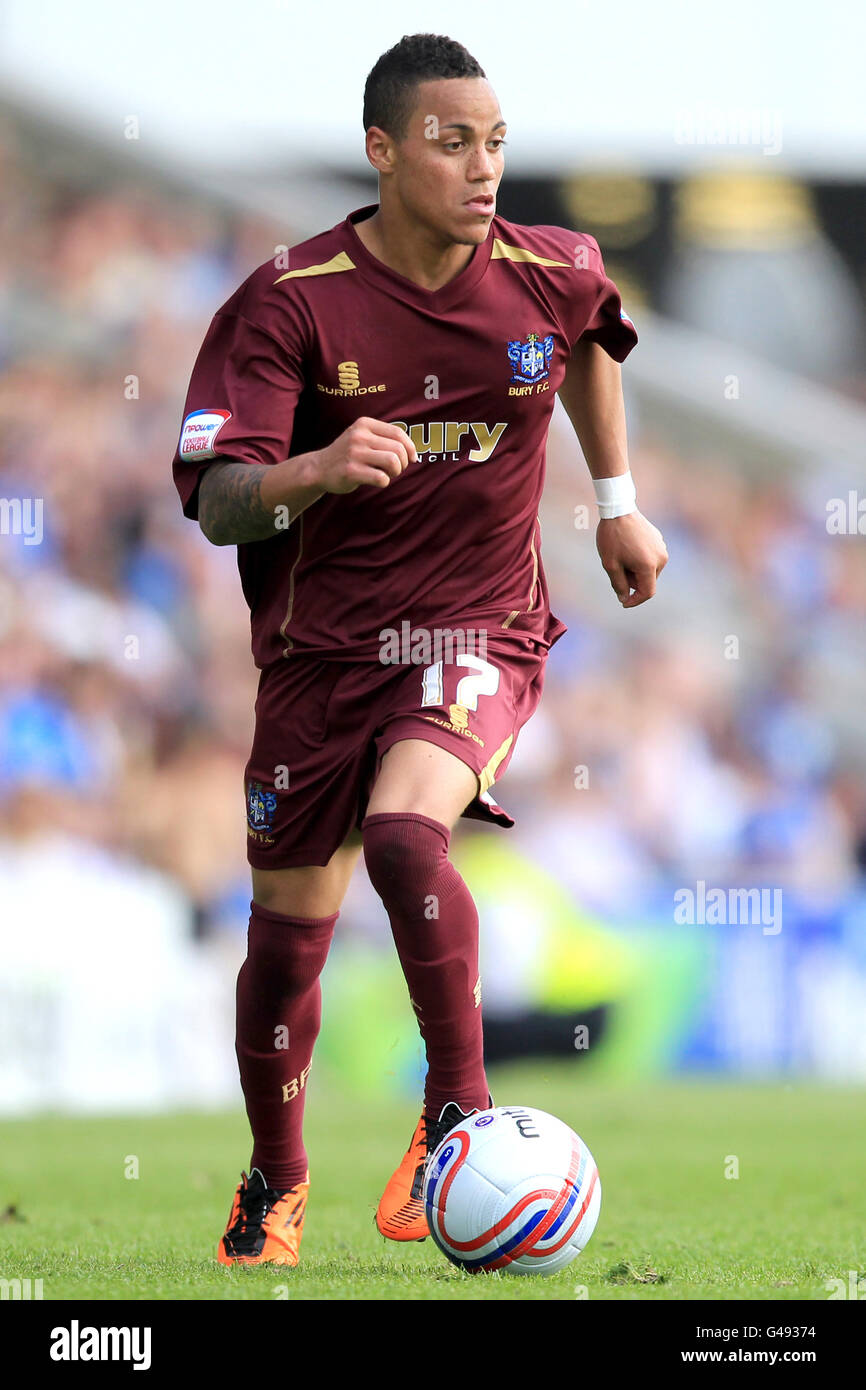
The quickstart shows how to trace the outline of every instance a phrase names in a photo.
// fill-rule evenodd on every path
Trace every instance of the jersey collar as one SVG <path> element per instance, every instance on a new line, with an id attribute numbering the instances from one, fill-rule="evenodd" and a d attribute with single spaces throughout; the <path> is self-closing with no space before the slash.
<path id="1" fill-rule="evenodd" d="M 487 269 L 493 246 L 493 230 L 492 224 L 485 242 L 478 246 L 466 268 L 439 290 L 428 290 L 393 270 L 371 254 L 358 236 L 354 224 L 366 219 L 378 210 L 378 203 L 359 209 L 349 214 L 344 224 L 348 254 L 365 279 L 397 299 L 437 312 L 448 311 L 463 299 L 479 282 Z"/>

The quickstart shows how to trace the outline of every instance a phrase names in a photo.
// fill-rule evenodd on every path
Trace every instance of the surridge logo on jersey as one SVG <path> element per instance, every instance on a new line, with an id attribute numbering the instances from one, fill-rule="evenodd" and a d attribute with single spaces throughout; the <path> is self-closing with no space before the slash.
<path id="1" fill-rule="evenodd" d="M 511 382 L 529 385 L 545 380 L 549 374 L 549 366 L 553 354 L 554 338 L 549 334 L 542 337 L 532 331 L 522 343 L 519 339 L 509 341 L 507 345 L 508 358 L 512 366 Z"/>
<path id="2" fill-rule="evenodd" d="M 467 435 L 474 437 L 475 445 L 468 453 L 468 461 L 483 463 L 491 457 L 507 427 L 507 422 L 498 422 L 492 427 L 481 421 L 466 422 L 436 421 L 408 424 L 400 420 L 392 422 L 409 435 L 420 458 L 424 457 L 429 463 L 444 460 L 459 462 L 461 441 Z"/>
<path id="3" fill-rule="evenodd" d="M 178 448 L 181 459 L 188 460 L 215 457 L 214 444 L 218 434 L 227 421 L 232 418 L 230 411 L 221 409 L 201 409 L 188 414 L 183 423 Z"/>
<path id="4" fill-rule="evenodd" d="M 337 367 L 338 385 L 335 387 L 316 382 L 318 390 L 326 394 L 340 396 L 352 396 L 384 392 L 387 388 L 385 383 L 366 385 L 361 384 L 359 367 L 357 362 L 349 360 L 339 363 Z"/>

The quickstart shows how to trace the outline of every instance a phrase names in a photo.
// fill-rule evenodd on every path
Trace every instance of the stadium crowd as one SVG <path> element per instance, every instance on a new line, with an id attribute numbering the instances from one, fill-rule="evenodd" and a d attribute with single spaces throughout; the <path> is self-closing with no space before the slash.
<path id="1" fill-rule="evenodd" d="M 190 934 L 245 930 L 248 899 L 242 773 L 249 747 L 256 680 L 232 548 L 215 549 L 181 513 L 169 473 L 190 369 L 212 313 L 292 229 L 132 182 L 103 188 L 56 183 L 16 153 L 13 128 L 0 139 L 0 498 L 0 859 L 9 867 L 19 849 L 61 840 L 106 852 L 117 868 L 147 865 L 179 885 L 190 908 Z M 552 653 L 541 711 L 524 733 L 498 795 L 519 820 L 511 842 L 556 873 L 582 903 L 615 918 L 670 900 L 672 885 L 706 882 L 781 885 L 822 911 L 861 892 L 866 859 L 866 791 L 844 692 L 866 618 L 866 567 L 859 538 L 828 535 L 821 499 L 799 483 L 746 477 L 717 462 L 672 456 L 645 435 L 637 421 L 632 463 L 642 509 L 664 532 L 671 558 L 654 605 L 608 620 L 614 598 L 599 567 L 588 564 L 594 532 L 573 530 L 574 566 L 563 544 L 545 553 L 553 607 L 571 629 Z M 566 460 L 561 426 L 552 434 L 547 514 L 569 515 L 590 497 L 584 471 Z M 372 913 L 367 888 L 358 882 L 344 912 L 344 930 Z M 42 503 L 15 512 L 10 499 Z"/>

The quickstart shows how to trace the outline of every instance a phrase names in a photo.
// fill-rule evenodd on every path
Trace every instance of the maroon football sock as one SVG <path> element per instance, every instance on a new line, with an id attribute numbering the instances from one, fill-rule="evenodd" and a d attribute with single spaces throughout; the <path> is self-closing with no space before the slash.
<path id="1" fill-rule="evenodd" d="M 370 879 L 388 912 L 395 943 L 426 1048 L 428 1067 L 425 1091 L 425 1110 L 428 1118 L 437 1119 L 445 1103 L 456 1100 L 464 1109 L 488 1106 L 488 1088 L 484 1069 L 478 959 L 478 914 L 468 888 L 448 858 L 450 831 L 436 820 L 414 813 L 384 813 L 367 816 L 363 823 L 365 861 Z"/>
<path id="2" fill-rule="evenodd" d="M 308 1164 L 302 1136 L 303 1113 L 307 1078 L 321 1018 L 321 991 L 318 977 L 325 963 L 338 914 L 319 919 L 290 918 L 252 903 L 248 937 L 248 953 L 238 975 L 236 1049 L 242 1087 L 254 1142 L 250 1168 L 259 1168 L 269 1186 L 283 1192 L 305 1178 Z"/>

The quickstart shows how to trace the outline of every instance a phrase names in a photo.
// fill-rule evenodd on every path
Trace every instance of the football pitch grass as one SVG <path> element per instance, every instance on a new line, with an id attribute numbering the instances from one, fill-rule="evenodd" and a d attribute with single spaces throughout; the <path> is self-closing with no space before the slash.
<path id="1" fill-rule="evenodd" d="M 409 1101 L 356 1099 L 319 1084 L 310 1088 L 305 1129 L 313 1179 L 299 1267 L 225 1269 L 214 1259 L 240 1169 L 249 1163 L 249 1136 L 243 1112 L 97 1118 L 53 1116 L 3 1122 L 0 1173 L 0 1279 L 41 1279 L 44 1300 L 139 1300 L 575 1300 L 828 1300 L 828 1281 L 866 1272 L 866 1131 L 863 1090 L 798 1084 L 752 1085 L 689 1081 L 612 1085 L 567 1063 L 494 1069 L 489 1077 L 498 1104 L 530 1104 L 568 1121 L 588 1143 L 599 1165 L 603 1193 L 600 1221 L 584 1253 L 565 1271 L 548 1279 L 465 1274 L 448 1264 L 430 1241 L 402 1245 L 382 1240 L 372 1221 L 382 1186 L 405 1149 L 417 1117 Z"/>

